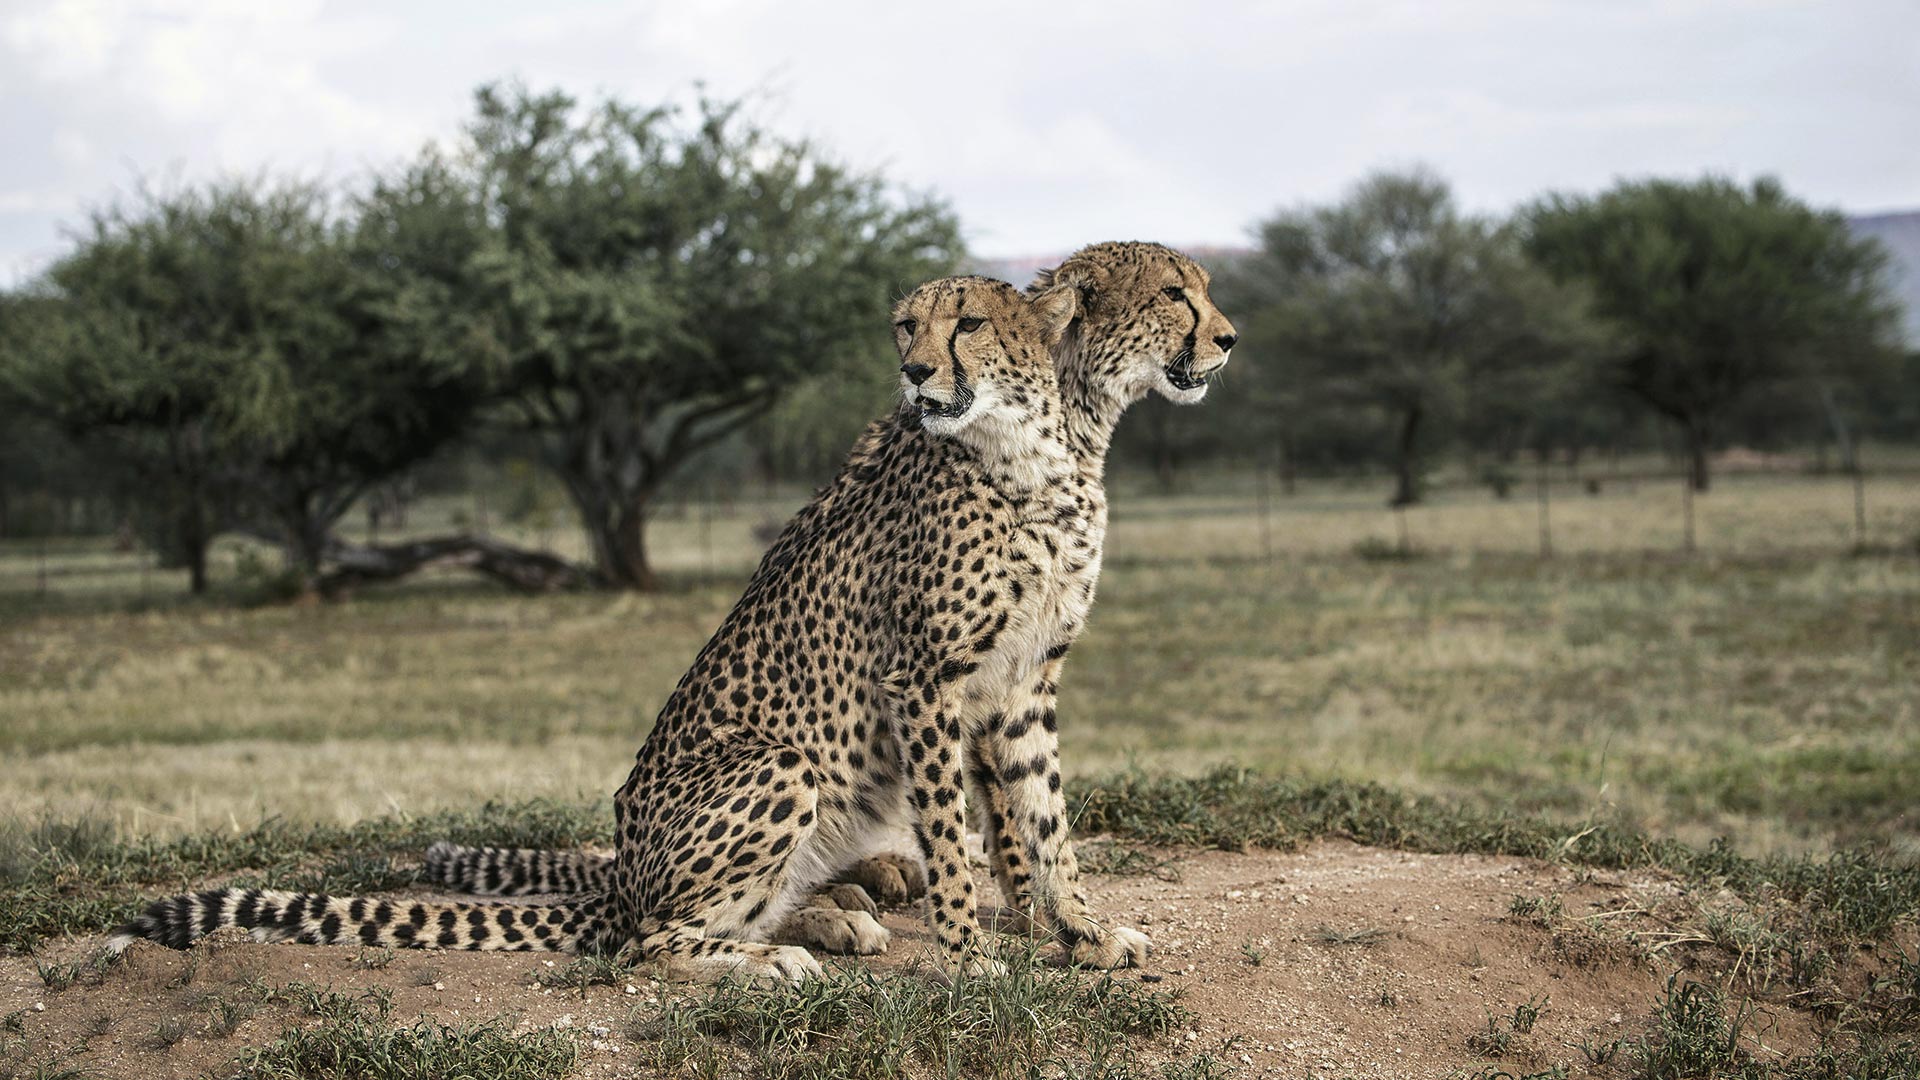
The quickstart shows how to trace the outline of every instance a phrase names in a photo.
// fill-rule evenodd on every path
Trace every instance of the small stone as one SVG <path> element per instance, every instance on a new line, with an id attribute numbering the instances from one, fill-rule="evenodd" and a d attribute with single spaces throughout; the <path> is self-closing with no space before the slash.
<path id="1" fill-rule="evenodd" d="M 436 981 L 433 985 L 433 989 L 437 991 L 444 991 L 446 988 L 444 982 Z"/>
<path id="2" fill-rule="evenodd" d="M 637 985 L 629 984 L 624 985 L 624 993 L 631 995 L 636 995 L 638 991 Z"/>

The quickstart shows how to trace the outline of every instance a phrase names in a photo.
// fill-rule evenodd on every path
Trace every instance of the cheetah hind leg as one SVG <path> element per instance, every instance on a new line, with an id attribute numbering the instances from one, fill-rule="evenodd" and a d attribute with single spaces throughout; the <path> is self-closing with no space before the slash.
<path id="1" fill-rule="evenodd" d="M 808 950 L 769 931 L 784 927 L 797 909 L 822 913 L 802 919 L 799 940 L 821 942 L 823 948 L 884 948 L 884 932 L 867 912 L 811 907 L 819 858 L 812 850 L 817 793 L 803 754 L 784 744 L 755 742 L 726 745 L 679 761 L 663 783 L 675 791 L 672 814 L 661 812 L 665 804 L 634 803 L 626 807 L 628 834 L 623 859 L 632 851 L 677 852 L 678 857 L 659 866 L 616 868 L 616 877 L 633 873 L 632 892 L 657 898 L 639 925 L 643 959 L 664 964 L 669 979 L 713 982 L 728 979 L 758 983 L 790 983 L 821 976 L 824 970 Z M 728 843 L 726 828 L 729 821 L 753 827 L 745 837 Z M 624 788 L 616 801 L 630 797 Z"/>

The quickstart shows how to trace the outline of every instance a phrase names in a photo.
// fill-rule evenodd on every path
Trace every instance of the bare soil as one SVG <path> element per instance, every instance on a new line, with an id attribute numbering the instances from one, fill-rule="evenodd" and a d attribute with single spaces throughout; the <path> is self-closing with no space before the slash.
<path id="1" fill-rule="evenodd" d="M 1428 1078 L 1479 1069 L 1496 1059 L 1513 1074 L 1565 1065 L 1570 1076 L 1625 1076 L 1624 1062 L 1594 1070 L 1579 1047 L 1639 1035 L 1676 957 L 1624 947 L 1620 938 L 1510 916 L 1513 897 L 1557 894 L 1565 905 L 1562 922 L 1619 911 L 1609 922 L 1658 922 L 1644 913 L 1674 902 L 1681 884 L 1653 871 L 1595 874 L 1513 857 L 1418 855 L 1325 841 L 1297 852 L 1162 851 L 1156 873 L 1092 879 L 1101 910 L 1151 933 L 1155 952 L 1144 970 L 1121 975 L 1180 990 L 1197 1023 L 1174 1037 L 1169 1053 L 1212 1051 L 1250 1077 Z M 0 1016 L 21 1009 L 30 1045 L 92 1075 L 140 1079 L 220 1074 L 246 1047 L 266 1044 L 288 1026 L 310 1022 L 290 1002 L 269 1003 L 227 1035 L 215 1034 L 215 1002 L 257 979 L 272 987 L 304 982 L 352 992 L 381 987 L 391 993 L 397 1024 L 423 1017 L 452 1022 L 504 1017 L 523 1029 L 556 1024 L 583 1032 L 579 1077 L 626 1075 L 635 1056 L 627 1032 L 630 1018 L 660 1008 L 666 988 L 649 980 L 585 991 L 541 988 L 534 977 L 567 956 L 402 951 L 383 967 L 367 967 L 357 949 L 252 943 L 217 937 L 186 954 L 138 943 L 98 984 L 48 990 L 28 957 L 0 957 Z M 932 940 L 915 910 L 886 913 L 893 948 L 874 965 L 889 970 L 931 967 Z M 1755 1052 L 1804 1050 L 1814 1039 L 1804 1015 L 1762 1003 Z M 1498 1058 L 1469 1043 L 1493 1018 L 1512 1043 Z M 43 962 L 83 957 L 100 939 L 76 939 L 42 951 Z M 1513 1034 L 1506 1018 L 1528 1002 L 1544 1009 L 1531 1032 Z M 169 1045 L 158 1034 L 169 1020 L 184 1021 L 185 1032 Z"/>

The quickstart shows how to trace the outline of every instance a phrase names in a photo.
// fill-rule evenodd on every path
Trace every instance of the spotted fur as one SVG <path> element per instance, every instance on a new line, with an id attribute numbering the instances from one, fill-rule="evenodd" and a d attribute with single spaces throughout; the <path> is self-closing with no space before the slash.
<path id="1" fill-rule="evenodd" d="M 159 902 L 118 934 L 183 944 L 223 925 L 243 925 L 273 939 L 472 948 L 531 947 L 605 949 L 631 944 L 679 977 L 803 978 L 820 970 L 806 949 L 773 941 L 784 929 L 815 945 L 868 953 L 886 947 L 885 933 L 866 911 L 805 903 L 817 889 L 899 822 L 912 827 L 926 870 L 931 925 L 949 963 L 962 971 L 992 966 L 981 950 L 963 846 L 965 741 L 1045 656 L 1063 588 L 1087 562 L 1096 495 L 1070 451 L 1049 349 L 1078 309 L 1081 293 L 1065 287 L 1026 297 L 1003 282 L 961 277 L 921 286 L 896 309 L 896 336 L 909 384 L 901 409 L 865 432 L 840 473 L 773 543 L 741 599 L 673 692 L 615 799 L 616 851 L 609 888 L 550 905 L 396 903 L 280 894 L 248 909 L 245 890 L 222 890 Z M 548 924 L 558 910 L 565 939 L 514 930 Z M 1065 837 L 1065 817 L 1055 816 L 1049 834 Z M 425 934 L 451 920 L 452 937 Z"/>
<path id="2" fill-rule="evenodd" d="M 1055 930 L 1079 962 L 1108 967 L 1141 961 L 1148 943 L 1145 936 L 1121 926 L 1106 930 L 1089 908 L 1064 824 L 1068 815 L 1059 788 L 1058 724 L 1055 703 L 1065 656 L 1082 627 L 1094 596 L 1105 530 L 1104 463 L 1117 423 L 1128 406 L 1152 392 L 1184 404 L 1198 402 L 1237 340 L 1234 328 L 1210 301 L 1210 277 L 1200 264 L 1162 245 L 1134 242 L 1091 245 L 1038 276 L 1027 292 L 1036 297 L 1065 286 L 1078 298 L 1073 319 L 1052 352 L 1065 410 L 1062 419 L 1081 484 L 1086 520 L 1075 557 L 1059 568 L 1071 578 L 1051 610 L 1038 663 L 1012 685 L 969 737 L 967 771 L 978 819 L 1004 899 Z M 577 873 L 603 876 L 611 871 L 612 859 L 571 853 L 498 851 L 486 856 L 449 857 L 439 864 L 451 872 L 434 879 L 471 892 L 491 891 L 476 874 L 552 880 L 545 867 L 567 860 Z M 879 895 L 896 886 L 901 898 L 913 894 L 917 882 L 883 886 L 903 879 L 898 859 L 865 859 L 848 875 Z M 494 849 L 444 848 L 454 853 Z"/>

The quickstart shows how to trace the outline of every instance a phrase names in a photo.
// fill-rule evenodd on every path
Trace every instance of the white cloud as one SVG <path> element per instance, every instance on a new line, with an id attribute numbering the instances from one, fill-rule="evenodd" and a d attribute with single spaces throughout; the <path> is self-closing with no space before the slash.
<path id="1" fill-rule="evenodd" d="M 1838 17 L 1831 6 L 1764 0 L 1584 2 L 1243 0 L 1182 7 L 1144 0 L 1034 4 L 984 0 L 946 9 L 871 0 L 804 5 L 757 0 L 645 5 L 467 0 L 392 5 L 379 0 L 170 0 L 165 3 L 9 0 L 0 22 L 0 281 L 26 273 L 59 250 L 58 230 L 144 173 L 196 178 L 265 168 L 311 175 L 347 175 L 459 130 L 473 85 L 506 77 L 642 102 L 687 98 L 696 81 L 722 97 L 753 93 L 771 122 L 915 185 L 949 194 L 982 251 L 1055 250 L 1114 235 L 1228 243 L 1274 207 L 1333 196 L 1370 167 L 1425 160 L 1453 179 L 1469 205 L 1496 211 L 1551 185 L 1595 188 L 1621 173 L 1773 172 L 1810 199 L 1865 209 L 1920 201 L 1920 7 L 1907 0 L 1856 0 Z"/>

